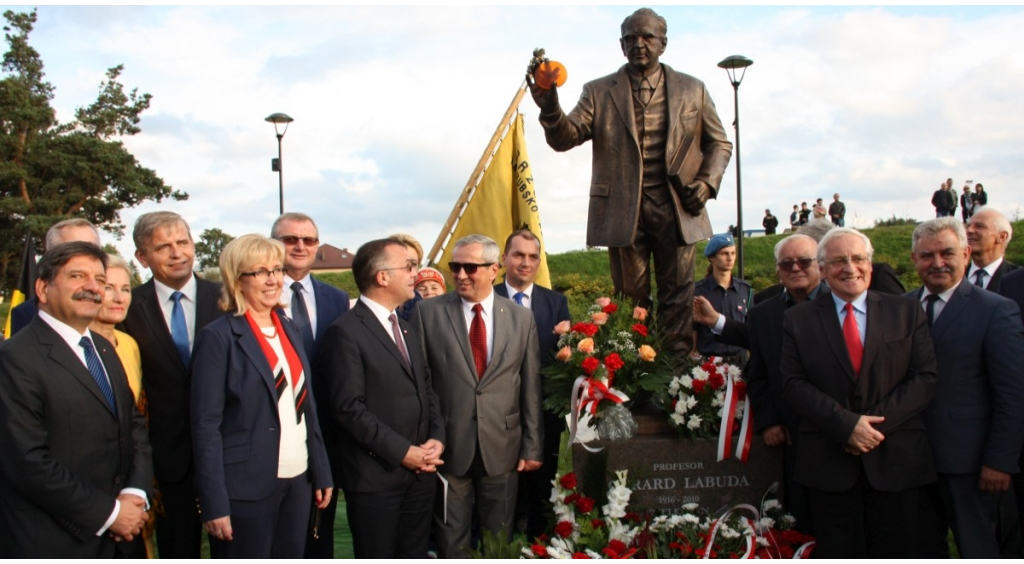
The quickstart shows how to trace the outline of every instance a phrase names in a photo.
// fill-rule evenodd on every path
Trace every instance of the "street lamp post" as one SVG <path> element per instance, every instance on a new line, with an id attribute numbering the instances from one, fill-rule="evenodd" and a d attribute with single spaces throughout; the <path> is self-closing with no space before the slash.
<path id="1" fill-rule="evenodd" d="M 274 124 L 278 144 L 278 157 L 272 160 L 272 170 L 279 173 L 279 204 L 280 214 L 284 214 L 283 179 L 282 140 L 293 118 L 283 113 L 273 113 L 264 120 Z M 284 130 L 279 132 L 279 124 L 284 124 Z"/>
<path id="2" fill-rule="evenodd" d="M 746 68 L 753 64 L 752 60 L 740 55 L 732 55 L 719 62 L 718 66 L 726 70 L 734 90 L 735 121 L 734 119 L 735 137 L 737 208 L 737 230 L 739 234 L 736 241 L 738 269 L 738 276 L 742 279 L 744 275 L 743 230 L 741 175 L 740 130 L 738 103 L 738 90 L 745 73 Z M 742 69 L 742 71 L 737 79 L 737 69 Z"/>

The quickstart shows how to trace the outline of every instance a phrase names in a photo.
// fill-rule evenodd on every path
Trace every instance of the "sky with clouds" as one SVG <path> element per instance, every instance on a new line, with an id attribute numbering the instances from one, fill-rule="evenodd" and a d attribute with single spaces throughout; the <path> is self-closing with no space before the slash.
<path id="1" fill-rule="evenodd" d="M 284 138 L 285 210 L 307 212 L 319 222 L 323 242 L 355 250 L 363 241 L 406 231 L 430 247 L 522 80 L 532 49 L 540 46 L 568 68 L 568 81 L 559 92 L 564 110 L 571 110 L 585 82 L 613 72 L 625 61 L 618 46 L 619 23 L 639 6 L 486 7 L 42 7 L 30 42 L 42 55 L 60 119 L 69 120 L 75 107 L 91 103 L 108 67 L 124 63 L 123 84 L 153 95 L 151 108 L 143 114 L 142 133 L 124 141 L 138 159 L 191 198 L 184 202 L 149 203 L 122 212 L 127 226 L 141 213 L 165 208 L 185 215 L 195 234 L 214 226 L 234 235 L 267 231 L 278 211 L 278 178 L 269 165 L 277 150 L 273 127 L 263 118 L 280 111 L 295 118 Z M 735 7 L 655 6 L 668 21 L 669 43 L 662 62 L 704 80 L 733 141 L 733 89 L 717 61 L 738 53 L 754 60 L 740 88 L 744 225 L 759 228 L 764 208 L 771 208 L 785 224 L 791 205 L 840 192 L 848 207 L 848 224 L 865 227 L 882 217 L 932 218 L 931 193 L 949 176 L 958 191 L 967 179 L 984 182 L 991 203 L 1012 217 L 1021 210 L 1024 136 L 1024 60 L 1014 57 L 1024 46 L 1024 7 Z M 589 144 L 558 154 L 546 145 L 529 95 L 519 107 L 526 117 L 527 140 L 548 250 L 555 253 L 584 247 L 591 154 Z M 709 212 L 716 232 L 736 222 L 736 190 L 734 161 Z M 133 251 L 129 236 L 116 243 L 126 256 Z"/>

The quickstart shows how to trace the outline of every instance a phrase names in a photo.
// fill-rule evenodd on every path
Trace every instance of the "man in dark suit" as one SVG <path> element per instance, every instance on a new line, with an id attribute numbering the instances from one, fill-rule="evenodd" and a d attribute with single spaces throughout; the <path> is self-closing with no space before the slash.
<path id="1" fill-rule="evenodd" d="M 510 299 L 532 311 L 539 340 L 540 360 L 542 368 L 554 362 L 558 339 L 553 329 L 559 322 L 571 320 L 566 297 L 559 293 L 534 284 L 540 263 L 541 251 L 540 240 L 526 228 L 511 233 L 506 240 L 502 262 L 505 269 L 505 281 L 494 286 L 495 294 Z M 547 530 L 550 504 L 551 483 L 556 474 L 562 432 L 565 428 L 565 421 L 555 413 L 544 411 L 544 441 L 543 466 L 537 471 L 522 474 L 518 501 L 517 514 L 524 514 L 527 520 L 526 533 L 531 540 Z"/>
<path id="2" fill-rule="evenodd" d="M 271 237 L 282 242 L 285 247 L 285 273 L 282 290 L 282 302 L 286 304 L 285 312 L 296 324 L 302 337 L 302 344 L 311 363 L 315 362 L 318 346 L 331 323 L 348 310 L 350 301 L 347 293 L 314 278 L 311 271 L 319 244 L 318 228 L 311 217 L 303 213 L 287 212 L 276 218 L 271 230 Z M 308 535 L 305 558 L 334 558 L 334 542 L 333 527 L 337 510 L 338 496 L 333 496 L 327 507 L 320 514 L 318 536 Z M 322 399 L 317 405 L 333 473 L 335 484 L 340 483 L 341 478 L 337 471 L 339 463 L 335 456 L 338 451 L 329 412 L 330 403 L 327 399 L 327 389 L 322 379 L 316 378 L 316 371 L 309 376 L 314 396 Z"/>
<path id="3" fill-rule="evenodd" d="M 101 248 L 99 230 L 90 222 L 83 218 L 72 218 L 55 223 L 47 232 L 44 242 L 46 250 L 52 248 L 59 244 L 74 241 L 81 241 L 91 243 Z M 30 324 L 35 317 L 38 311 L 37 297 L 33 296 L 10 310 L 11 323 L 11 336 Z"/>
<path id="4" fill-rule="evenodd" d="M 832 292 L 790 309 L 784 314 L 781 368 L 786 400 L 801 417 L 794 479 L 808 488 L 814 529 L 818 542 L 815 555 L 824 558 L 913 557 L 919 487 L 936 479 L 922 413 L 933 398 L 937 379 L 934 352 L 924 312 L 914 300 L 868 291 L 873 253 L 869 238 L 852 228 L 834 228 L 822 239 L 818 251 L 818 263 Z"/>
<path id="5" fill-rule="evenodd" d="M 1014 301 L 1023 312 L 1024 310 L 1024 269 L 1017 269 L 1002 278 L 998 292 L 1001 295 Z M 1015 502 L 1018 516 L 1024 526 L 1024 481 L 1024 474 L 1019 472 L 1012 475 L 1012 479 Z M 1017 464 L 1020 468 L 1024 468 L 1024 450 Z M 1024 531 L 1016 531 L 1012 534 L 1018 534 Z"/>
<path id="6" fill-rule="evenodd" d="M 158 548 L 161 558 L 200 558 L 201 535 L 190 433 L 189 365 L 193 343 L 197 331 L 224 313 L 216 305 L 221 295 L 220 285 L 200 279 L 193 274 L 194 245 L 188 225 L 179 214 L 161 211 L 144 214 L 136 221 L 133 237 L 136 248 L 135 256 L 142 266 L 151 270 L 152 279 L 132 291 L 133 304 L 123 323 L 126 332 L 137 341 L 141 355 L 143 382 L 149 409 L 149 429 L 153 450 L 154 468 L 164 511 L 156 515 Z"/>
<path id="7" fill-rule="evenodd" d="M 512 301 L 495 295 L 492 287 L 498 271 L 499 248 L 494 241 L 481 235 L 473 235 L 457 240 L 449 267 L 455 278 L 456 292 L 418 303 L 411 320 L 424 344 L 427 361 L 446 425 L 447 444 L 442 473 L 447 482 L 446 496 L 439 495 L 435 504 L 434 527 L 442 558 L 463 557 L 470 542 L 470 531 L 475 501 L 481 528 L 503 535 L 510 535 L 514 520 L 518 472 L 539 470 L 543 459 L 543 425 L 537 329 L 532 315 Z"/>
<path id="8" fill-rule="evenodd" d="M 967 240 L 970 245 L 972 260 L 967 271 L 967 280 L 975 285 L 998 293 L 1002 276 L 1020 267 L 1003 259 L 1012 236 L 1012 226 L 1005 216 L 995 208 L 984 208 L 977 209 L 967 224 L 966 231 Z"/>
<path id="9" fill-rule="evenodd" d="M 434 502 L 436 475 L 444 449 L 445 431 L 437 397 L 433 390 L 416 329 L 395 314 L 395 309 L 412 297 L 417 264 L 415 251 L 396 239 L 381 239 L 364 244 L 356 253 L 352 270 L 361 295 L 351 313 L 336 320 L 327 330 L 317 365 L 317 377 L 325 382 L 328 392 L 322 402 L 330 405 L 331 418 L 322 425 L 335 427 L 339 445 L 337 459 L 356 558 L 426 558 Z"/>
<path id="10" fill-rule="evenodd" d="M 658 62 L 667 45 L 667 22 L 654 11 L 643 7 L 622 22 L 620 48 L 629 62 L 613 74 L 586 83 L 576 107 L 567 115 L 561 110 L 556 88 L 545 90 L 528 78 L 535 103 L 541 108 L 539 119 L 550 147 L 562 152 L 593 140 L 593 169 L 589 197 L 587 245 L 608 247 L 615 293 L 625 293 L 643 307 L 651 307 L 651 260 L 657 283 L 658 322 L 668 338 L 665 347 L 682 356 L 690 352 L 692 328 L 691 304 L 694 290 L 695 243 L 712 235 L 704 206 L 707 200 L 715 198 L 731 154 L 731 145 L 703 82 Z"/>
<path id="11" fill-rule="evenodd" d="M 144 419 L 138 412 L 119 357 L 110 343 L 87 328 L 99 311 L 105 280 L 106 255 L 97 246 L 79 241 L 51 247 L 40 260 L 35 288 L 40 312 L 27 328 L 0 346 L 0 453 L 0 559 L 41 558 L 111 558 L 141 531 L 148 517 L 146 511 L 152 484 L 152 466 Z"/>
<path id="12" fill-rule="evenodd" d="M 1001 556 L 998 534 L 1000 497 L 1012 498 L 1011 474 L 1018 472 L 1018 460 L 1024 440 L 1024 382 L 1018 370 L 1024 360 L 1024 332 L 1019 309 L 1012 301 L 990 292 L 982 291 L 965 280 L 963 274 L 971 253 L 961 222 L 951 217 L 926 221 L 914 229 L 912 257 L 924 287 L 906 294 L 919 302 L 929 319 L 939 374 L 934 400 L 924 414 L 939 480 L 938 489 L 942 502 L 937 509 L 942 518 L 930 520 L 935 526 L 919 531 L 921 545 L 945 546 L 948 527 L 952 528 L 961 558 L 997 558 Z"/>

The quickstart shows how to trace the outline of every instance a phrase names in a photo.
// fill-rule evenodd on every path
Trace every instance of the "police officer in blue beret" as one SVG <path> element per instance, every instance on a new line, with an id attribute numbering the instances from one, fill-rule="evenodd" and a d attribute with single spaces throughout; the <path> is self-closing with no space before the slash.
<path id="1" fill-rule="evenodd" d="M 725 318 L 745 322 L 748 309 L 753 306 L 753 293 L 751 285 L 740 279 L 733 277 L 732 272 L 736 257 L 735 241 L 732 235 L 726 233 L 712 236 L 703 253 L 709 262 L 707 276 L 695 284 L 695 296 L 701 296 L 708 300 L 717 311 L 722 313 Z M 696 345 L 694 350 L 705 356 L 721 356 L 741 367 L 745 365 L 748 354 L 745 349 L 721 343 L 709 327 L 695 323 L 694 330 Z"/>

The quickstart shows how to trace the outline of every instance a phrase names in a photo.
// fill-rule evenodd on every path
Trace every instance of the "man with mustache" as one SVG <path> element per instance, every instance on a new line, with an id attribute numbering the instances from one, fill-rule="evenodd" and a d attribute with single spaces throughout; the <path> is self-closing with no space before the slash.
<path id="1" fill-rule="evenodd" d="M 101 307 L 107 257 L 99 247 L 80 241 L 53 246 L 40 259 L 35 287 L 40 312 L 27 327 L 0 347 L 0 453 L 0 531 L 0 558 L 90 558 L 113 558 L 120 550 L 123 556 L 134 536 L 139 534 L 146 521 L 153 476 L 145 419 L 139 414 L 122 366 L 111 343 L 87 328 Z"/>
<path id="2" fill-rule="evenodd" d="M 912 258 L 924 286 L 906 295 L 919 301 L 929 320 L 938 366 L 938 381 L 935 398 L 925 412 L 925 422 L 939 476 L 938 483 L 921 492 L 935 501 L 933 511 L 922 512 L 923 517 L 931 516 L 919 530 L 919 542 L 923 549 L 945 547 L 948 527 L 952 528 L 961 558 L 999 558 L 1001 554 L 998 536 L 1000 503 L 1013 509 L 1011 475 L 1019 471 L 1018 460 L 1024 440 L 1024 381 L 1018 371 L 1024 356 L 1024 330 L 1019 309 L 1013 301 L 978 288 L 963 278 L 972 251 L 961 222 L 952 217 L 928 220 L 914 229 Z"/>

